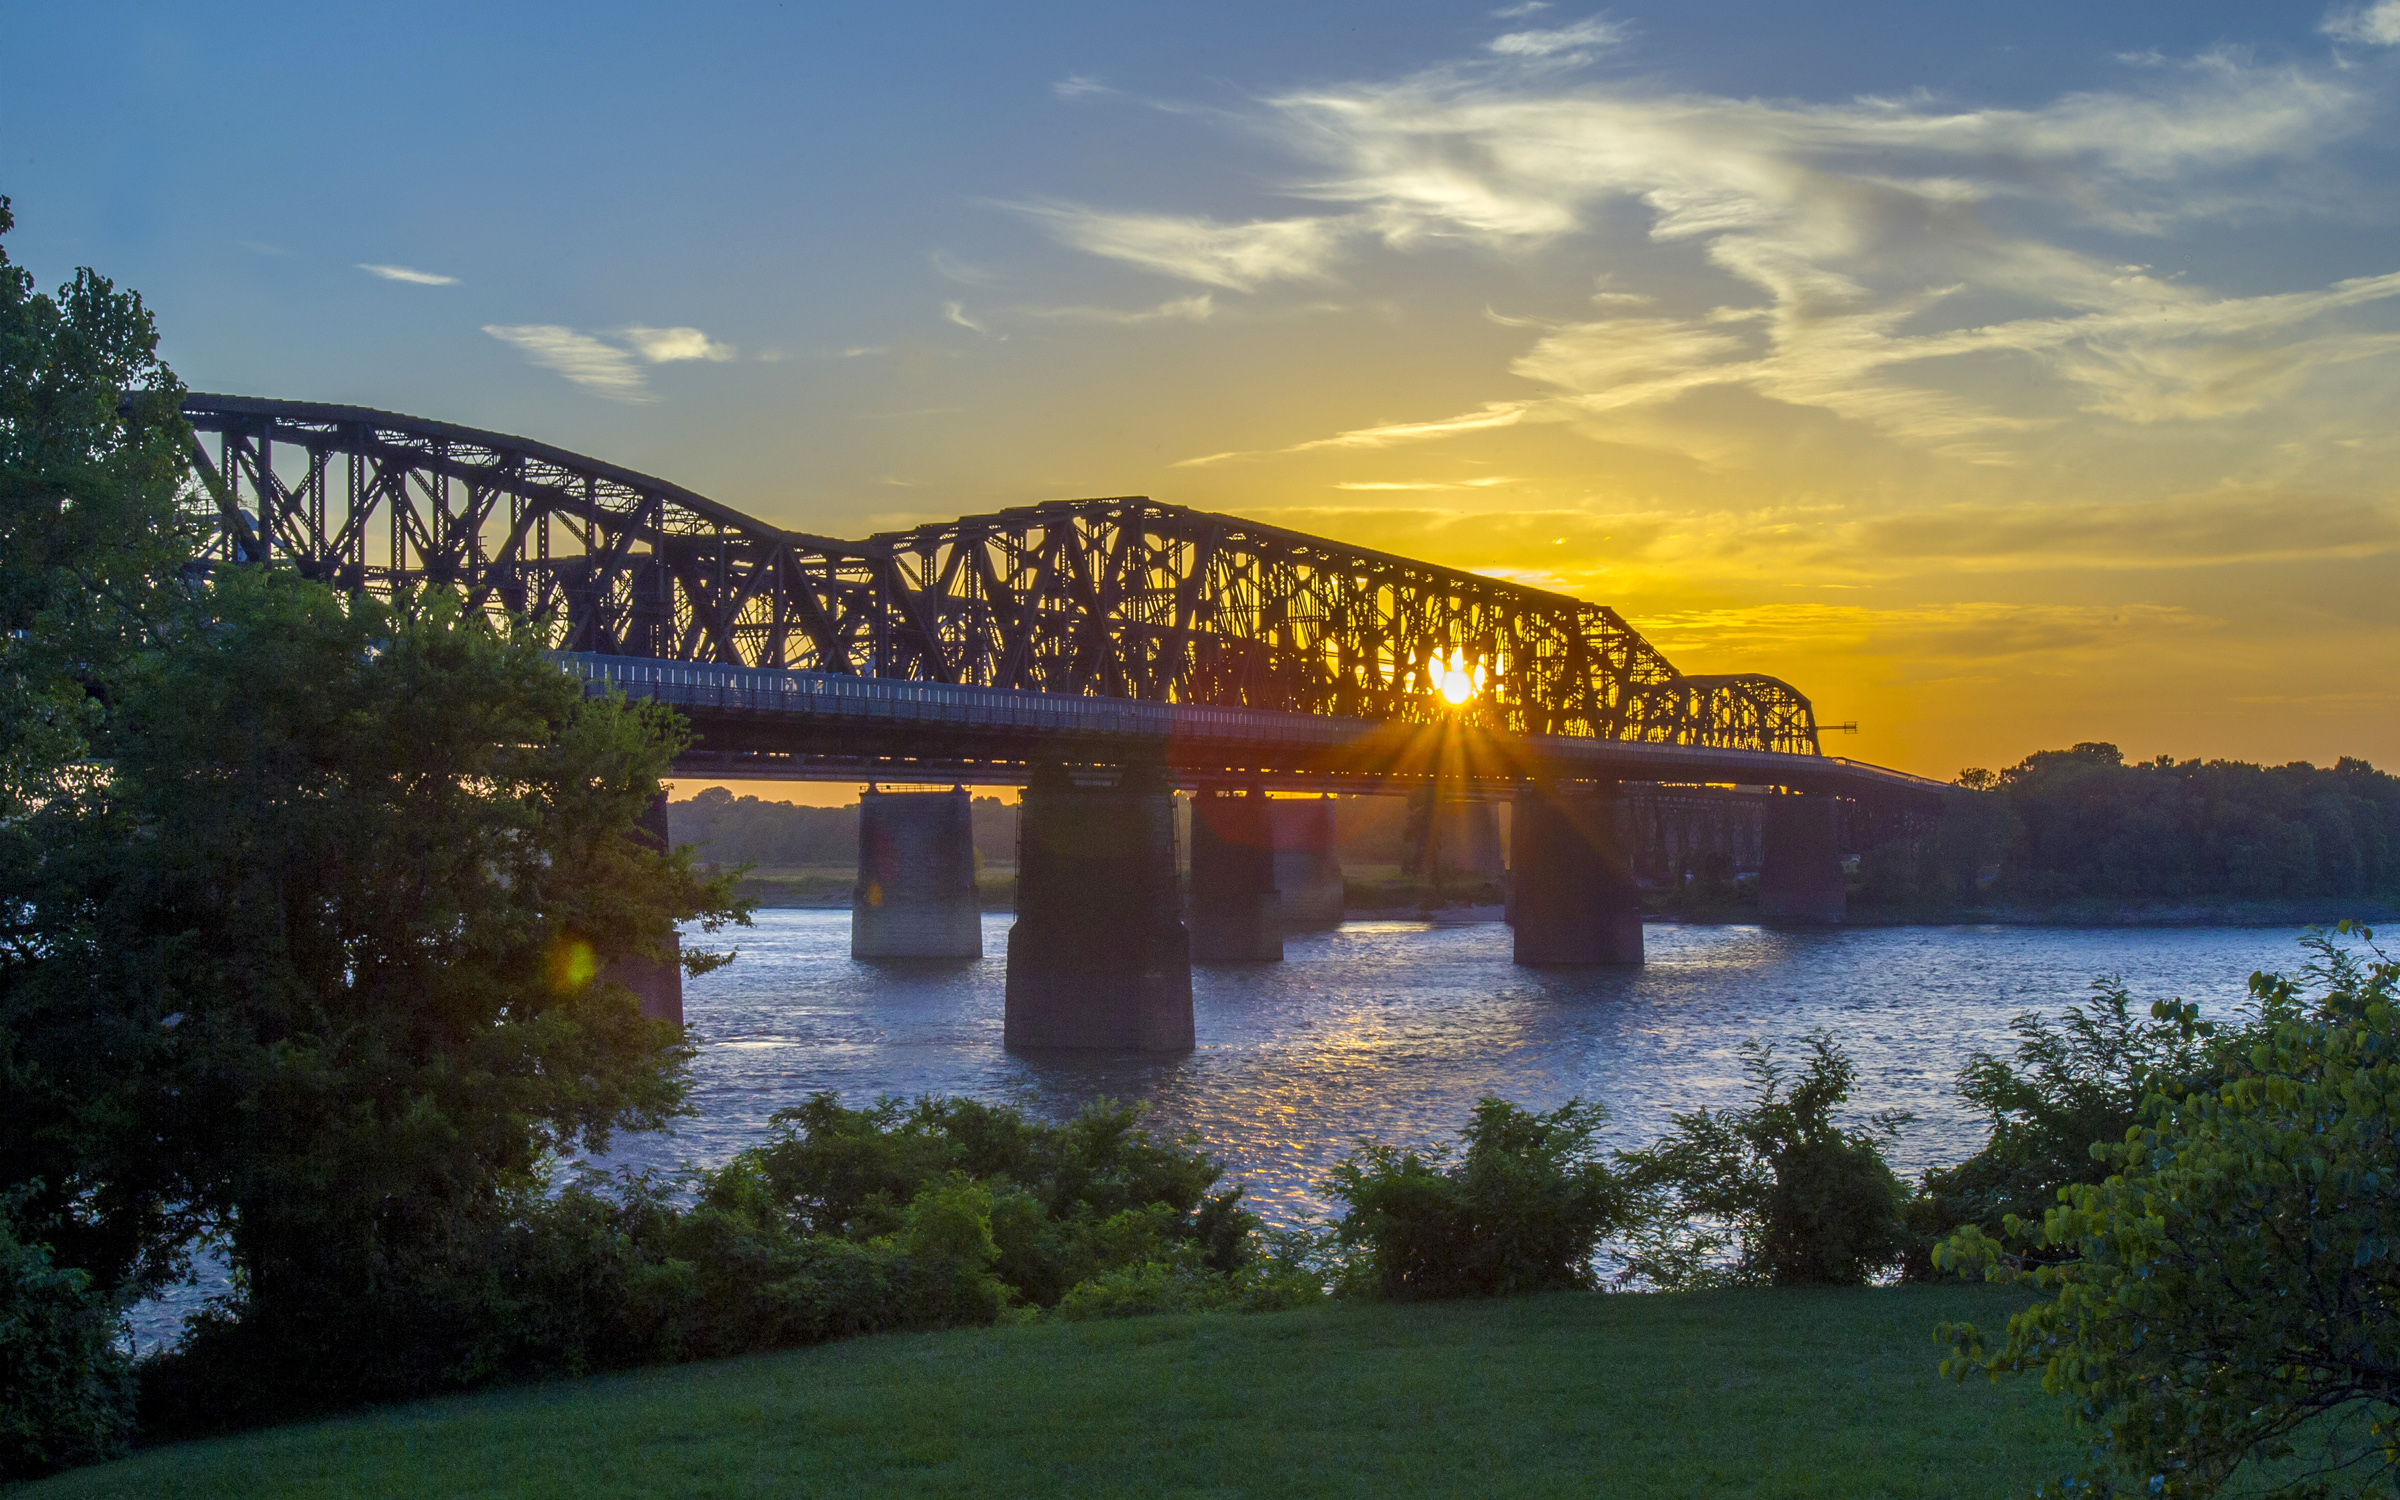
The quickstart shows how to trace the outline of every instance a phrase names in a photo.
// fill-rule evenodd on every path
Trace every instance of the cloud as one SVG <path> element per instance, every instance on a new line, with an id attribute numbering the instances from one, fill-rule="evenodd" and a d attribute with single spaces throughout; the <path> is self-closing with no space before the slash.
<path id="1" fill-rule="evenodd" d="M 1233 460 L 1341 449 L 1373 449 L 1514 425 L 1523 419 L 1530 403 L 1520 402 L 1506 403 L 1494 402 L 1480 410 L 1429 422 L 1383 424 L 1349 431 L 1279 449 L 1225 452 L 1179 460 L 1172 467 L 1202 467 Z"/>
<path id="2" fill-rule="evenodd" d="M 961 302 L 950 299 L 942 304 L 945 320 L 980 334 L 989 335 L 990 331 L 987 325 L 966 313 Z"/>
<path id="3" fill-rule="evenodd" d="M 625 350 L 561 325 L 483 325 L 484 332 L 517 348 L 529 361 L 614 400 L 642 403 L 653 399 L 633 356 Z"/>
<path id="4" fill-rule="evenodd" d="M 1311 217 L 1229 224 L 1202 217 L 1103 211 L 1077 205 L 1006 205 L 1044 224 L 1058 240 L 1075 248 L 1187 280 L 1247 292 L 1274 280 L 1323 280 L 1354 226 L 1337 218 Z"/>
<path id="5" fill-rule="evenodd" d="M 358 263 L 357 267 L 379 278 L 411 284 L 435 286 L 460 284 L 458 277 L 422 271 L 399 265 L 373 263 Z"/>
<path id="6" fill-rule="evenodd" d="M 2056 654 L 2086 656 L 2127 648 L 2161 636 L 2184 637 L 2222 625 L 2216 618 L 2181 607 L 2138 602 L 2108 605 L 2057 605 L 1991 602 L 1962 603 L 1885 609 L 1831 604 L 1778 604 L 1716 609 L 1643 613 L 1637 624 L 1645 636 L 1673 660 L 1692 655 L 1754 659 L 1762 654 L 1838 650 L 1905 659 L 1979 661 Z"/>
<path id="7" fill-rule="evenodd" d="M 689 327 L 655 328 L 636 325 L 621 329 L 622 335 L 642 358 L 652 364 L 700 360 L 722 363 L 736 359 L 740 351 L 734 346 L 712 340 L 700 329 Z"/>
<path id="8" fill-rule="evenodd" d="M 946 279 L 965 285 L 984 285 L 996 280 L 994 274 L 960 260 L 942 249 L 931 251 L 928 258 L 935 271 Z"/>
<path id="9" fill-rule="evenodd" d="M 1150 308 L 1123 310 L 1084 306 L 1030 307 L 1019 309 L 1024 315 L 1048 319 L 1129 326 L 1160 322 L 1205 322 L 1213 316 L 1215 309 L 1213 294 L 1201 293 L 1190 297 L 1164 301 Z"/>
<path id="10" fill-rule="evenodd" d="M 1333 487 L 1338 490 L 1374 492 L 1383 491 L 1448 491 L 1497 487 L 1521 482 L 1511 476 L 1487 476 L 1457 481 L 1337 481 Z"/>
<path id="11" fill-rule="evenodd" d="M 1062 100 L 1093 96 L 1106 96 L 1118 94 L 1118 90 L 1090 77 L 1077 75 L 1068 77 L 1053 84 L 1053 94 Z"/>
<path id="12" fill-rule="evenodd" d="M 2357 315 L 2400 294 L 2400 272 L 2300 291 L 2228 296 L 2077 245 L 2091 234 L 2164 237 L 2197 219 L 2308 212 L 2288 167 L 2359 131 L 2376 100 L 2345 74 L 2213 55 L 2145 69 L 2136 86 L 2019 109 L 1963 108 L 1920 97 L 1813 105 L 1660 93 L 1647 84 L 1567 87 L 1547 75 L 1474 64 L 1270 99 L 1261 128 L 1319 171 L 1294 190 L 1349 207 L 1346 214 L 1241 223 L 1075 207 L 1028 209 L 1076 247 L 1234 289 L 1324 274 L 1332 259 L 1376 238 L 1398 250 L 1465 241 L 1508 256 L 1591 254 L 1578 243 L 1599 227 L 1639 228 L 1683 274 L 1681 299 L 1628 287 L 1623 269 L 1603 269 L 1597 320 L 1499 319 L 1539 330 L 1509 371 L 1548 390 L 1536 399 L 1492 399 L 1460 414 L 1358 429 L 1268 452 L 1386 446 L 1527 421 L 1562 421 L 1594 436 L 1642 444 L 1651 411 L 1716 388 L 1823 412 L 1956 461 L 2008 467 L 2059 425 L 2093 415 L 2135 424 L 2223 419 L 2293 401 L 2326 371 L 2400 353 L 2394 331 Z M 1509 56 L 1539 59 L 1614 36 L 1608 22 L 1503 37 Z M 1710 307 L 1690 306 L 1691 271 L 1730 281 L 1738 295 Z M 1190 466 L 1256 454 L 1240 450 L 1184 460 Z"/>
<path id="13" fill-rule="evenodd" d="M 1529 17 L 1551 8 L 1549 0 L 1523 0 L 1523 3 L 1514 4 L 1488 12 L 1493 18 L 1507 20 Z"/>
<path id="14" fill-rule="evenodd" d="M 1623 26 L 1598 18 L 1591 18 L 1562 28 L 1506 33 L 1487 44 L 1487 50 L 1503 57 L 1529 59 L 1551 59 L 1566 56 L 1584 57 L 1589 49 L 1607 49 L 1621 44 L 1625 35 Z M 1512 12 L 1504 11 L 1497 13 L 1505 18 Z"/>
<path id="15" fill-rule="evenodd" d="M 2381 46 L 2400 46 L 2400 0 L 2377 0 L 2369 5 L 2336 9 L 2327 15 L 2321 29 L 2339 39 Z"/>

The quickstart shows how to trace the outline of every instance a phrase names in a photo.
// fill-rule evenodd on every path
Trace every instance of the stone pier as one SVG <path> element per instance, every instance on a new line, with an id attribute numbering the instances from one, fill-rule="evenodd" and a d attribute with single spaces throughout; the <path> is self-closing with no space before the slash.
<path id="1" fill-rule="evenodd" d="M 667 960 L 626 959 L 613 961 L 604 966 L 598 978 L 624 986 L 636 995 L 643 1017 L 683 1024 L 682 985 L 683 974 L 679 960 L 680 936 L 670 933 L 666 942 L 670 956 Z M 671 847 L 666 790 L 662 788 L 639 822 L 637 838 L 663 854 Z"/>
<path id="2" fill-rule="evenodd" d="M 1283 959 L 1283 923 L 1276 883 L 1276 851 L 1270 801 L 1256 788 L 1242 796 L 1205 788 L 1192 799 L 1190 858 L 1191 884 L 1190 947 L 1194 962 L 1274 962 Z"/>
<path id="3" fill-rule="evenodd" d="M 1334 801 L 1329 797 L 1275 800 L 1267 804 L 1273 832 L 1274 874 L 1284 930 L 1290 932 L 1338 927 L 1344 918 L 1346 899 L 1345 877 L 1338 853 Z"/>
<path id="4" fill-rule="evenodd" d="M 1619 842 L 1615 788 L 1558 786 L 1527 782 L 1518 791 L 1512 820 L 1514 959 L 1524 965 L 1640 964 L 1644 957 L 1639 891 Z"/>
<path id="5" fill-rule="evenodd" d="M 1833 923 L 1846 921 L 1846 878 L 1840 861 L 1837 798 L 1817 794 L 1788 794 L 1768 798 L 1763 822 L 1761 867 L 1757 886 L 1760 914 L 1765 919 Z"/>
<path id="6" fill-rule="evenodd" d="M 1079 786 L 1062 764 L 1038 766 L 1020 806 L 1017 920 L 1010 932 L 1007 960 L 1004 1041 L 1009 1048 L 1184 1052 L 1194 1046 L 1190 940 L 1180 913 L 1174 799 L 1162 766 L 1126 766 L 1113 786 Z"/>
<path id="7" fill-rule="evenodd" d="M 982 957 L 982 928 L 969 797 L 962 786 L 946 792 L 892 793 L 869 787 L 860 802 L 857 882 L 853 892 L 851 954 L 858 959 L 973 959 Z"/>

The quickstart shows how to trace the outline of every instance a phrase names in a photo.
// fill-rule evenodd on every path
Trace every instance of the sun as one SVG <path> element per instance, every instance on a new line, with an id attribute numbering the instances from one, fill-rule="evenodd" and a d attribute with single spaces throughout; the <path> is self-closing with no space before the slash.
<path id="1" fill-rule="evenodd" d="M 1441 696 L 1452 705 L 1462 705 L 1471 699 L 1477 691 L 1477 674 L 1459 662 L 1454 655 L 1434 659 L 1433 681 Z"/>

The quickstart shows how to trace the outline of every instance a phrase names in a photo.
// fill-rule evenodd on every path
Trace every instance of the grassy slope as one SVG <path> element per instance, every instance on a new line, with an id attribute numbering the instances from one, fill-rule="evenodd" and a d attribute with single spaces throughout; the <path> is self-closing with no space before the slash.
<path id="1" fill-rule="evenodd" d="M 1268 1316 L 1177 1317 L 865 1339 L 784 1355 L 660 1370 L 395 1408 L 359 1417 L 153 1451 L 32 1486 L 18 1500 L 98 1496 L 480 1496 L 1103 1495 L 2016 1496 L 2072 1461 L 2061 1417 L 2032 1382 L 1949 1384 L 1936 1377 L 1931 1325 L 1944 1318 L 2001 1319 L 2010 1303 L 1978 1287 L 1831 1292 L 1735 1292 L 1673 1296 L 1568 1296 L 1414 1307 L 1339 1307 Z"/>

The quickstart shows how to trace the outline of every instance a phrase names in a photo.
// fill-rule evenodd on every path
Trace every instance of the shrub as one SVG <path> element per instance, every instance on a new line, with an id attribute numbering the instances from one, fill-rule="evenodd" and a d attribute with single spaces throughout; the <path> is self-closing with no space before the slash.
<path id="1" fill-rule="evenodd" d="M 26 1193 L 0 1199 L 0 1377 L 0 1482 L 35 1476 L 52 1470 L 111 1457 L 123 1450 L 132 1427 L 134 1390 L 125 1355 L 115 1344 L 120 1309 L 115 1299 L 97 1292 L 87 1272 L 55 1265 L 48 1247 L 22 1237 L 17 1218 Z"/>
<path id="2" fill-rule="evenodd" d="M 1999 1241 L 1970 1225 L 1935 1252 L 1942 1265 L 2040 1291 L 2045 1299 L 2012 1318 L 1996 1347 L 1972 1324 L 1951 1328 L 1950 1373 L 2042 1370 L 2045 1387 L 2071 1395 L 2077 1422 L 2093 1437 L 2091 1465 L 2069 1485 L 2079 1493 L 2216 1494 L 2243 1469 L 2294 1458 L 2261 1480 L 2276 1494 L 2389 1493 L 2400 1472 L 2400 1192 L 2400 970 L 2379 948 L 2369 964 L 2317 933 L 2300 979 L 2255 975 L 2256 1020 L 2214 1049 L 2223 1077 L 2194 1086 L 2169 1076 L 2155 1080 L 2137 1129 L 2105 1151 L 2114 1176 L 2069 1186 L 2038 1225 L 2011 1215 Z M 2152 1010 L 2196 1046 L 2211 1035 L 2191 1007 L 2163 1002 Z M 2012 1247 L 2056 1259 L 2031 1265 Z"/>
<path id="3" fill-rule="evenodd" d="M 1625 1199 L 1619 1183 L 1599 1155 L 1594 1140 L 1607 1115 L 1601 1106 L 1574 1100 L 1547 1114 L 1531 1114 L 1501 1099 L 1485 1097 L 1461 1134 L 1465 1150 L 1406 1150 L 1364 1141 L 1337 1166 L 1323 1190 L 1348 1207 L 1332 1231 L 1350 1290 L 1398 1300 L 1501 1295 L 1594 1285 L 1592 1262 L 1601 1239 L 1622 1224 Z"/>
<path id="4" fill-rule="evenodd" d="M 2018 1040 L 2011 1060 L 1978 1049 L 1958 1073 L 1957 1093 L 1991 1117 L 1989 1144 L 1962 1164 L 1925 1173 L 1921 1192 L 1909 1206 L 1912 1243 L 1905 1271 L 1913 1280 L 1935 1277 L 1928 1251 L 1939 1238 L 1970 1222 L 1995 1235 L 2007 1216 L 2039 1219 L 2069 1183 L 2099 1183 L 2110 1170 L 2103 1146 L 2121 1142 L 2136 1123 L 2154 1081 L 2196 1077 L 2206 1066 L 2205 1048 L 2173 1021 L 2134 1015 L 2132 998 L 2118 975 L 2094 980 L 2091 1007 L 2068 1006 L 2055 1026 L 2034 1013 L 2021 1014 L 2011 1023 Z"/>
<path id="5" fill-rule="evenodd" d="M 1826 1032 L 1807 1037 L 1808 1059 L 1795 1079 L 1777 1059 L 1772 1044 L 1753 1041 L 1740 1050 L 1753 1097 L 1747 1107 L 1673 1115 L 1669 1134 L 1646 1150 L 1619 1154 L 1618 1165 L 1635 1198 L 1624 1277 L 1670 1288 L 1737 1282 L 1789 1285 L 1860 1285 L 1893 1268 L 1907 1236 L 1901 1212 L 1908 1194 L 1884 1161 L 1882 1149 L 1909 1119 L 1903 1112 L 1878 1113 L 1863 1129 L 1843 1128 L 1832 1117 L 1856 1086 L 1856 1067 Z"/>

